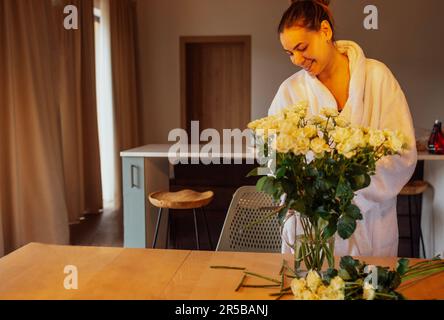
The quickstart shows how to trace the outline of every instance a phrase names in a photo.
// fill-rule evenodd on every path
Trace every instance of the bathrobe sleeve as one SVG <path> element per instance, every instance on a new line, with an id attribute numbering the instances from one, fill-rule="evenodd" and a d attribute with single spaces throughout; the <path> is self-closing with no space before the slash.
<path id="1" fill-rule="evenodd" d="M 390 156 L 385 157 L 378 161 L 375 175 L 371 177 L 371 183 L 368 187 L 357 192 L 355 199 L 356 204 L 363 209 L 365 212 L 376 204 L 381 204 L 386 201 L 395 199 L 403 187 L 410 179 L 416 167 L 417 157 L 416 144 L 413 123 L 407 102 L 403 92 L 399 84 L 389 69 L 384 66 L 384 68 L 379 68 L 378 72 L 379 84 L 374 86 L 370 93 L 372 95 L 373 105 L 380 106 L 372 112 L 379 112 L 379 129 L 400 130 L 408 140 L 409 148 L 402 155 Z"/>

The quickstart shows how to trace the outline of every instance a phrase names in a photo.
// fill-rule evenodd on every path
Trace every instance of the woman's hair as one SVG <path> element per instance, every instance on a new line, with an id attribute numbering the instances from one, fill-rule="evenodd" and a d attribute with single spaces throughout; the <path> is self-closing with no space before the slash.
<path id="1" fill-rule="evenodd" d="M 319 31 L 321 27 L 321 23 L 325 20 L 329 22 L 333 32 L 333 42 L 334 40 L 334 22 L 332 14 L 329 8 L 330 0 L 292 0 L 292 3 L 288 9 L 284 13 L 278 28 L 279 35 L 287 28 L 298 26 L 306 28 L 315 31 Z"/>

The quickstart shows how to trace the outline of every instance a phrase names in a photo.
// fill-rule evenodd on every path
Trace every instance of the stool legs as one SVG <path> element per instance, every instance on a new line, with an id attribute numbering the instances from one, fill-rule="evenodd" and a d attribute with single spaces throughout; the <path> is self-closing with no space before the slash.
<path id="1" fill-rule="evenodd" d="M 166 235 L 167 239 L 166 249 L 169 249 L 170 240 L 169 236 L 170 237 L 171 218 L 171 215 L 168 215 L 167 218 L 167 231 Z"/>
<path id="2" fill-rule="evenodd" d="M 157 243 L 158 233 L 162 217 L 162 208 L 159 208 L 157 221 L 155 231 L 153 242 L 153 248 L 155 248 Z M 194 226 L 195 232 L 197 250 L 200 250 L 200 245 L 198 228 L 197 217 L 196 209 L 193 209 Z M 209 230 L 208 224 L 205 211 L 204 211 L 203 207 L 201 208 L 203 215 L 207 234 L 209 241 L 211 251 L 213 247 L 210 235 Z M 170 228 L 171 226 L 170 219 L 168 219 L 167 236 L 167 249 L 169 246 L 169 238 Z"/>
<path id="3" fill-rule="evenodd" d="M 195 232 L 196 238 L 197 250 L 200 250 L 199 239 L 199 237 L 197 225 L 197 220 L 196 211 L 197 210 L 193 209 L 194 223 Z"/>
<path id="4" fill-rule="evenodd" d="M 413 259 L 414 255 L 414 246 L 413 231 L 412 206 L 412 200 L 410 194 L 408 197 L 409 216 L 409 220 L 410 238 L 410 248 L 411 256 Z"/>
<path id="5" fill-rule="evenodd" d="M 155 248 L 157 240 L 159 226 L 160 226 L 161 219 L 162 213 L 162 208 L 159 208 L 158 215 L 158 217 L 156 225 L 155 233 L 153 241 L 153 248 Z"/>
<path id="6" fill-rule="evenodd" d="M 422 232 L 421 219 L 421 212 L 420 203 L 419 198 L 420 200 L 420 195 L 416 200 L 415 202 L 416 206 L 416 211 L 419 217 L 420 233 L 420 240 L 422 248 L 423 253 L 423 257 L 426 258 L 426 254 L 424 241 Z M 419 255 L 420 257 L 420 254 Z"/>
<path id="7" fill-rule="evenodd" d="M 413 209 L 412 202 L 412 196 L 408 196 L 409 218 L 410 235 L 411 249 L 411 257 L 414 257 L 414 248 L 413 229 L 413 220 L 412 213 Z M 418 197 L 415 197 L 415 211 L 417 215 L 419 218 L 419 236 L 423 253 L 425 259 L 426 255 L 425 246 L 422 232 L 421 221 L 420 209 L 419 204 Z M 420 257 L 420 253 L 419 252 L 418 257 Z"/>
<path id="8" fill-rule="evenodd" d="M 213 250 L 213 247 L 211 239 L 208 225 L 205 211 L 203 207 L 201 209 L 203 214 L 204 220 L 205 225 L 207 233 L 207 238 L 208 236 L 210 246 L 210 250 Z"/>

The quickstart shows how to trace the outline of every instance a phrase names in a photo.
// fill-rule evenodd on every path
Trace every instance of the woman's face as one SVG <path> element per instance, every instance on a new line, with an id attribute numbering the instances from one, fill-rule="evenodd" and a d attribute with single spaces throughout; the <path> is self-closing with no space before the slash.
<path id="1" fill-rule="evenodd" d="M 324 21 L 319 31 L 312 31 L 302 27 L 296 26 L 290 28 L 286 28 L 280 35 L 280 40 L 284 50 L 290 57 L 293 64 L 304 69 L 313 76 L 317 76 L 322 73 L 326 66 L 328 66 L 332 59 L 334 51 L 331 42 L 331 30 L 328 23 L 324 24 Z"/>

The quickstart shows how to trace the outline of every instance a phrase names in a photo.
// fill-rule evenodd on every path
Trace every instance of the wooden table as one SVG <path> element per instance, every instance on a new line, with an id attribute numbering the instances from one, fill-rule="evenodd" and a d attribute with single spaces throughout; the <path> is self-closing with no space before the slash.
<path id="1" fill-rule="evenodd" d="M 225 265 L 245 267 L 250 271 L 277 278 L 283 259 L 291 260 L 291 255 L 251 253 L 191 251 L 89 247 L 61 246 L 32 243 L 0 259 L 0 299 L 124 299 L 143 300 L 147 299 L 172 300 L 260 300 L 274 299 L 268 295 L 277 289 L 258 289 L 242 288 L 239 292 L 234 292 L 243 274 L 239 270 L 210 269 L 211 265 Z M 427 278 L 422 282 L 400 291 L 409 299 L 444 299 L 444 273 Z M 64 280 L 67 275 L 63 272 L 66 265 L 76 266 L 78 271 L 78 290 L 68 290 L 64 289 Z M 366 262 L 381 265 L 394 266 L 397 260 L 393 258 L 366 258 Z M 254 278 L 254 284 L 265 284 L 263 280 Z"/>

